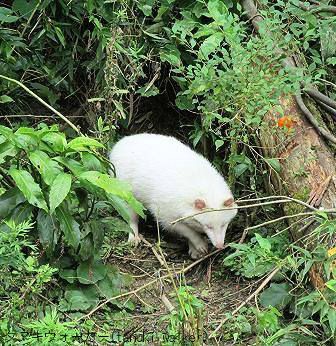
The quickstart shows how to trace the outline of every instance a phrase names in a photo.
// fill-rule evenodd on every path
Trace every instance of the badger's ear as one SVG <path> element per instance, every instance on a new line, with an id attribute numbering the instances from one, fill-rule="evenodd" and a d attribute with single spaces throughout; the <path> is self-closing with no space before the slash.
<path id="1" fill-rule="evenodd" d="M 232 198 L 228 198 L 230 199 L 225 200 L 223 204 L 225 207 L 229 207 L 233 206 L 234 203 L 234 199 Z"/>
<path id="2" fill-rule="evenodd" d="M 202 209 L 206 208 L 206 204 L 204 200 L 200 199 L 196 199 L 194 202 L 194 208 L 198 210 L 202 210 Z"/>

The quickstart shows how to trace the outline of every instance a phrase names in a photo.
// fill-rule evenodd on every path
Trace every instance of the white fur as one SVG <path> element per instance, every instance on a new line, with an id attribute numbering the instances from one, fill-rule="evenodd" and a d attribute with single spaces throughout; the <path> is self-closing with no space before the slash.
<path id="1" fill-rule="evenodd" d="M 139 134 L 126 137 L 116 143 L 110 154 L 110 159 L 114 166 L 118 178 L 129 182 L 132 186 L 134 195 L 156 218 L 164 228 L 177 233 L 188 239 L 189 245 L 189 252 L 192 258 L 197 258 L 207 251 L 207 242 L 202 238 L 202 233 L 206 233 L 215 247 L 223 247 L 227 225 L 237 213 L 237 209 L 205 213 L 183 221 L 171 226 L 171 222 L 179 218 L 195 214 L 200 211 L 195 208 L 195 201 L 199 199 L 205 202 L 207 208 L 224 208 L 223 202 L 234 197 L 224 179 L 208 160 L 174 138 L 166 136 L 153 134 Z M 138 244 L 139 240 L 138 231 L 138 220 L 136 214 L 132 212 L 130 225 L 134 233 L 130 235 L 129 240 Z"/>

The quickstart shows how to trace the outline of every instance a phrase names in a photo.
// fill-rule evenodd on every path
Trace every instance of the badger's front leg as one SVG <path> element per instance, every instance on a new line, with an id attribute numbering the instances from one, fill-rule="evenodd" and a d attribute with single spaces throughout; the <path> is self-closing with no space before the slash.
<path id="1" fill-rule="evenodd" d="M 192 259 L 197 259 L 201 257 L 208 252 L 208 244 L 200 234 L 195 231 L 185 224 L 180 223 L 178 224 L 174 224 L 176 225 L 170 227 L 169 230 L 170 231 L 179 235 L 187 239 L 188 240 L 189 248 L 189 254 Z"/>
<path id="2" fill-rule="evenodd" d="M 141 241 L 139 236 L 138 229 L 138 216 L 134 211 L 130 209 L 129 212 L 130 218 L 130 222 L 129 224 L 131 228 L 132 232 L 129 233 L 129 237 L 128 240 L 129 243 L 136 247 L 140 242 Z"/>

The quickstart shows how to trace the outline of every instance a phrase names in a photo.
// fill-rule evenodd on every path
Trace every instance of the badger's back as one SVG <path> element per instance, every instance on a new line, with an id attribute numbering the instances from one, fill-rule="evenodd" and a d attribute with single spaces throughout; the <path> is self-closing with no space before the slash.
<path id="1" fill-rule="evenodd" d="M 139 134 L 125 137 L 114 145 L 110 154 L 110 159 L 114 166 L 118 178 L 129 182 L 132 186 L 134 195 L 159 218 L 167 219 L 173 219 L 181 214 L 183 210 L 197 198 L 202 197 L 210 202 L 209 207 L 215 208 L 220 207 L 226 196 L 231 195 L 229 188 L 222 177 L 206 159 L 172 137 L 154 134 Z"/>

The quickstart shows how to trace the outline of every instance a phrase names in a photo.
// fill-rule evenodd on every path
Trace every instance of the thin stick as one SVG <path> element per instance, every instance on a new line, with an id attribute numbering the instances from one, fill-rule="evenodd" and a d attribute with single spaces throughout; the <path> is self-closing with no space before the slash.
<path id="1" fill-rule="evenodd" d="M 110 298 L 106 300 L 97 306 L 93 309 L 87 314 L 81 317 L 77 320 L 77 322 L 83 319 L 88 318 L 95 312 L 110 302 L 114 300 L 132 295 L 154 284 L 160 280 L 168 278 L 171 275 L 167 274 L 159 278 L 154 279 L 141 286 L 136 289 L 129 292 L 126 292 Z M 228 247 L 228 245 L 223 245 L 225 246 L 221 249 L 217 249 L 192 263 L 188 266 L 183 269 L 179 270 L 176 274 L 184 274 L 206 259 L 222 251 Z"/>
<path id="2" fill-rule="evenodd" d="M 79 134 L 81 134 L 80 130 L 70 121 L 58 111 L 51 106 L 27 87 L 22 83 L 16 80 L 0 74 L 0 78 L 1 78 L 14 83 L 18 85 L 22 88 L 28 93 L 35 98 L 46 107 L 56 114 L 57 115 L 63 120 L 73 129 Z"/>
<path id="3" fill-rule="evenodd" d="M 271 280 L 280 269 L 280 267 L 278 267 L 273 270 L 260 285 L 257 290 L 256 290 L 243 302 L 233 311 L 231 315 L 233 316 L 252 299 L 258 295 Z M 229 318 L 224 318 L 226 319 L 223 319 L 212 333 L 211 332 L 210 338 L 213 338 L 214 336 L 220 329 L 223 325 L 228 319 Z"/>

